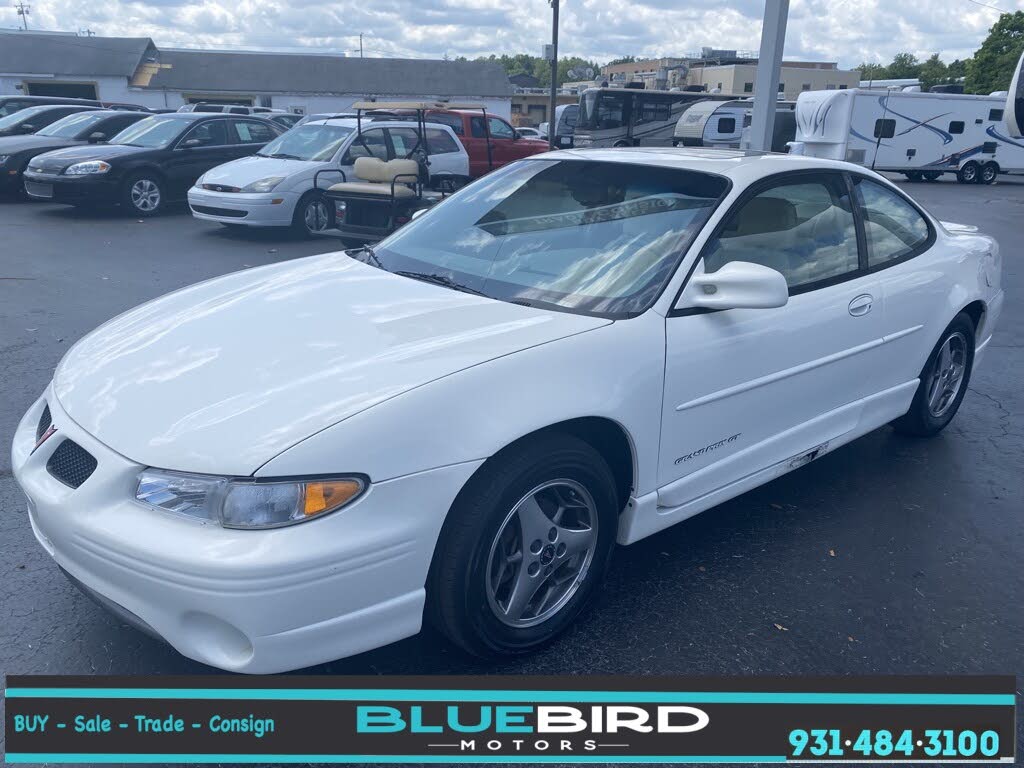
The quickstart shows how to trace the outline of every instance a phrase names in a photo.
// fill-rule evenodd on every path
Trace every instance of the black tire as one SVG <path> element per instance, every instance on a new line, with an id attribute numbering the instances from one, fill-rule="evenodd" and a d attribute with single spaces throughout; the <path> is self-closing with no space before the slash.
<path id="1" fill-rule="evenodd" d="M 488 461 L 463 488 L 448 514 L 434 556 L 427 584 L 427 615 L 440 632 L 469 653 L 486 658 L 522 654 L 537 650 L 566 629 L 589 603 L 607 569 L 615 543 L 618 518 L 616 486 L 607 462 L 588 443 L 567 434 L 550 433 L 503 451 Z M 572 498 L 594 504 L 591 512 L 597 529 L 589 556 L 568 554 L 560 541 L 572 541 L 563 535 L 547 541 L 524 541 L 515 509 L 534 491 L 553 481 L 565 481 L 540 493 L 567 491 Z M 491 590 L 495 580 L 509 590 L 509 584 L 522 577 L 525 568 L 532 601 L 541 594 L 538 583 L 558 589 L 572 578 L 570 589 L 545 611 L 546 595 L 534 609 L 534 616 L 521 619 L 532 624 L 513 626 L 510 618 L 501 619 L 500 590 Z M 521 558 L 504 580 L 510 560 L 502 548 L 503 534 L 519 535 Z M 512 593 L 507 593 L 507 618 L 513 607 Z M 572 577 L 574 560 L 579 571 Z M 527 604 L 519 617 L 529 613 Z M 577 494 L 582 488 L 588 496 Z M 543 544 L 534 552 L 534 544 Z"/>
<path id="2" fill-rule="evenodd" d="M 614 143 L 613 146 L 615 148 L 622 148 L 631 146 L 631 144 L 625 140 L 621 140 Z"/>
<path id="3" fill-rule="evenodd" d="M 292 230 L 298 235 L 308 238 L 314 237 L 317 232 L 330 228 L 334 222 L 333 207 L 330 201 L 320 192 L 313 189 L 304 194 L 296 204 L 292 222 Z M 314 207 L 320 209 L 320 213 L 311 212 Z"/>
<path id="4" fill-rule="evenodd" d="M 996 182 L 999 174 L 999 167 L 997 163 L 989 161 L 982 166 L 978 181 L 980 184 L 992 184 Z"/>
<path id="5" fill-rule="evenodd" d="M 981 169 L 978 163 L 974 161 L 969 161 L 957 171 L 957 179 L 959 183 L 966 184 L 970 184 L 977 183 Z"/>
<path id="6" fill-rule="evenodd" d="M 925 181 L 932 182 L 937 181 L 942 175 L 942 171 L 930 171 L 921 173 Z"/>
<path id="7" fill-rule="evenodd" d="M 922 173 L 918 171 L 909 171 L 904 173 L 905 177 L 912 182 L 921 182 L 923 178 Z"/>
<path id="8" fill-rule="evenodd" d="M 907 413 L 892 423 L 895 429 L 901 433 L 922 437 L 935 436 L 950 423 L 956 414 L 969 386 L 974 357 L 975 333 L 974 323 L 968 313 L 960 312 L 947 327 L 932 351 L 919 377 L 920 382 L 911 405 Z M 943 381 L 940 368 L 941 354 L 948 341 L 957 338 L 963 341 L 963 372 L 956 385 L 956 393 L 946 401 L 941 411 L 937 412 L 929 401 L 933 386 L 941 385 Z"/>
<path id="9" fill-rule="evenodd" d="M 154 216 L 162 212 L 166 206 L 165 184 L 163 178 L 154 172 L 143 171 L 130 174 L 122 185 L 121 198 L 121 205 L 132 215 L 144 217 Z"/>

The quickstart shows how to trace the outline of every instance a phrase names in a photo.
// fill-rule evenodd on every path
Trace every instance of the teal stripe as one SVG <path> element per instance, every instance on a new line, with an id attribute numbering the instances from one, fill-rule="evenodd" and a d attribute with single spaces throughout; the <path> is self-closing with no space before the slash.
<path id="1" fill-rule="evenodd" d="M 6 692 L 7 698 L 175 699 L 242 700 L 378 701 L 393 702 L 452 701 L 492 703 L 501 702 L 676 703 L 680 702 L 714 704 L 809 704 L 924 705 L 1015 705 L 1014 694 L 841 693 L 757 692 L 718 692 L 712 691 L 680 692 L 477 690 L 397 689 L 285 689 L 233 688 L 217 689 L 195 688 L 10 688 Z"/>
<path id="2" fill-rule="evenodd" d="M 777 763 L 786 761 L 786 756 L 615 756 L 531 755 L 513 756 L 477 755 L 466 757 L 454 755 L 330 755 L 208 754 L 179 755 L 175 754 L 102 754 L 80 753 L 7 753 L 5 760 L 10 763 L 206 763 L 222 762 L 243 763 L 440 763 L 467 763 L 533 764 L 540 763 L 737 763 Z"/>

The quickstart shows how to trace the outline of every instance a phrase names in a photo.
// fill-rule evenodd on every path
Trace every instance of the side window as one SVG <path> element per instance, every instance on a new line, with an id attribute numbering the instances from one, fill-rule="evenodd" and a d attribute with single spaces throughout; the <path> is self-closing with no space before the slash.
<path id="1" fill-rule="evenodd" d="M 371 129 L 363 132 L 361 138 L 355 138 L 341 161 L 341 165 L 351 165 L 358 157 L 376 157 L 382 160 L 388 161 L 388 151 L 384 136 L 383 129 Z"/>
<path id="2" fill-rule="evenodd" d="M 183 142 L 195 139 L 199 141 L 199 146 L 220 146 L 228 144 L 226 120 L 211 120 L 199 124 L 194 127 L 185 134 L 181 142 Z"/>
<path id="3" fill-rule="evenodd" d="M 991 121 L 999 121 L 1003 120 L 1004 114 L 1004 109 L 991 109 L 989 113 L 988 119 Z"/>
<path id="4" fill-rule="evenodd" d="M 395 157 L 400 158 L 407 158 L 417 146 L 418 140 L 418 135 L 416 130 L 409 128 L 390 128 L 388 131 L 390 135 Z M 423 151 L 422 146 L 418 150 Z"/>
<path id="5" fill-rule="evenodd" d="M 964 133 L 965 125 L 964 121 L 950 121 L 948 132 L 951 134 L 960 134 Z"/>
<path id="6" fill-rule="evenodd" d="M 439 129 L 427 129 L 426 134 L 429 150 L 429 154 L 433 155 L 459 152 L 459 147 L 456 141 L 451 135 L 444 131 Z"/>
<path id="7" fill-rule="evenodd" d="M 512 139 L 516 136 L 510 125 L 499 119 L 495 118 L 488 118 L 489 127 L 490 133 L 492 138 L 503 139 Z"/>
<path id="8" fill-rule="evenodd" d="M 96 129 L 104 133 L 107 137 L 112 137 L 128 126 L 138 121 L 134 115 L 129 114 L 124 116 L 110 118 L 102 122 Z"/>
<path id="9" fill-rule="evenodd" d="M 736 122 L 735 118 L 729 117 L 723 117 L 718 119 L 718 132 L 724 134 L 731 134 L 735 132 L 736 128 Z"/>
<path id="10" fill-rule="evenodd" d="M 634 124 L 638 125 L 653 122 L 663 122 L 669 120 L 671 115 L 671 110 L 670 106 L 667 102 L 650 99 L 636 99 L 634 110 Z"/>
<path id="11" fill-rule="evenodd" d="M 858 205 L 862 208 L 868 251 L 868 267 L 879 267 L 913 253 L 928 241 L 930 233 L 928 224 L 919 212 L 908 202 L 898 194 L 872 181 L 858 178 L 855 185 Z"/>
<path id="12" fill-rule="evenodd" d="M 458 115 L 439 113 L 432 113 L 428 115 L 428 121 L 448 125 L 456 134 L 460 136 L 464 134 L 463 123 L 463 118 Z"/>
<path id="13" fill-rule="evenodd" d="M 483 117 L 473 117 L 471 120 L 471 133 L 474 138 L 486 138 L 487 134 Z"/>
<path id="14" fill-rule="evenodd" d="M 895 134 L 895 119 L 877 119 L 875 124 L 874 133 L 874 138 L 892 138 Z"/>
<path id="15" fill-rule="evenodd" d="M 275 138 L 277 134 L 266 124 L 252 120 L 231 120 L 236 141 L 243 144 L 258 143 L 265 143 L 270 141 Z"/>
<path id="16" fill-rule="evenodd" d="M 791 291 L 859 271 L 859 265 L 856 226 L 845 185 L 840 176 L 814 176 L 792 181 L 760 192 L 729 215 L 721 232 L 710 244 L 704 255 L 704 267 L 707 272 L 715 272 L 727 263 L 737 261 L 758 263 L 776 270 L 784 275 Z"/>

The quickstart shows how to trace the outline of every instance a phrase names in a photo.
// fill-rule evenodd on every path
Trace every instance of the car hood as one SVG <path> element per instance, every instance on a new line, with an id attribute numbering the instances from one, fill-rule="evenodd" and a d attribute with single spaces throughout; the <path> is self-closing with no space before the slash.
<path id="1" fill-rule="evenodd" d="M 136 147 L 127 145 L 109 144 L 86 144 L 59 149 L 37 156 L 31 163 L 31 167 L 63 168 L 76 163 L 92 160 L 110 160 L 122 156 L 152 151 L 152 148 Z"/>
<path id="2" fill-rule="evenodd" d="M 259 180 L 275 176 L 287 177 L 304 172 L 311 173 L 322 167 L 326 167 L 328 163 L 263 157 L 249 156 L 218 165 L 203 176 L 203 183 L 218 184 L 240 188 Z"/>
<path id="3" fill-rule="evenodd" d="M 468 294 L 394 275 L 335 253 L 239 272 L 177 291 L 120 315 L 79 341 L 58 365 L 52 391 L 71 419 L 111 448 L 138 463 L 167 469 L 247 476 L 275 456 L 309 436 L 399 394 L 492 359 L 608 324 L 609 320 L 527 307 Z"/>
<path id="4" fill-rule="evenodd" d="M 25 151 L 37 150 L 41 152 L 80 144 L 78 140 L 56 137 L 31 134 L 19 136 L 0 137 L 0 155 L 17 153 Z"/>

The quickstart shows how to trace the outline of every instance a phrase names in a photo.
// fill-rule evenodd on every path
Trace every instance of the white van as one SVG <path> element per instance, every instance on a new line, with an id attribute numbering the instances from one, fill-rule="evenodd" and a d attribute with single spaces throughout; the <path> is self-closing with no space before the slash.
<path id="1" fill-rule="evenodd" d="M 275 227 L 292 227 L 299 233 L 311 236 L 333 226 L 333 210 L 322 194 L 326 188 L 340 181 L 354 179 L 354 162 L 358 157 L 371 156 L 386 160 L 418 154 L 422 149 L 415 126 L 406 121 L 364 121 L 361 134 L 355 118 L 314 121 L 297 126 L 266 145 L 259 153 L 220 165 L 200 177 L 188 193 L 189 207 L 196 218 L 214 221 L 230 226 Z M 426 126 L 427 160 L 431 187 L 447 182 L 451 186 L 459 186 L 469 179 L 469 157 L 451 127 L 429 122 Z"/>
<path id="2" fill-rule="evenodd" d="M 797 128 L 793 151 L 810 156 L 850 161 L 879 171 L 900 172 L 912 180 L 933 180 L 945 173 L 955 173 L 961 183 L 993 183 L 999 173 L 1019 173 L 1024 171 L 1024 143 L 1008 136 L 1004 121 L 1005 97 L 956 94 L 851 89 L 836 91 L 813 91 L 800 94 L 797 101 Z"/>

